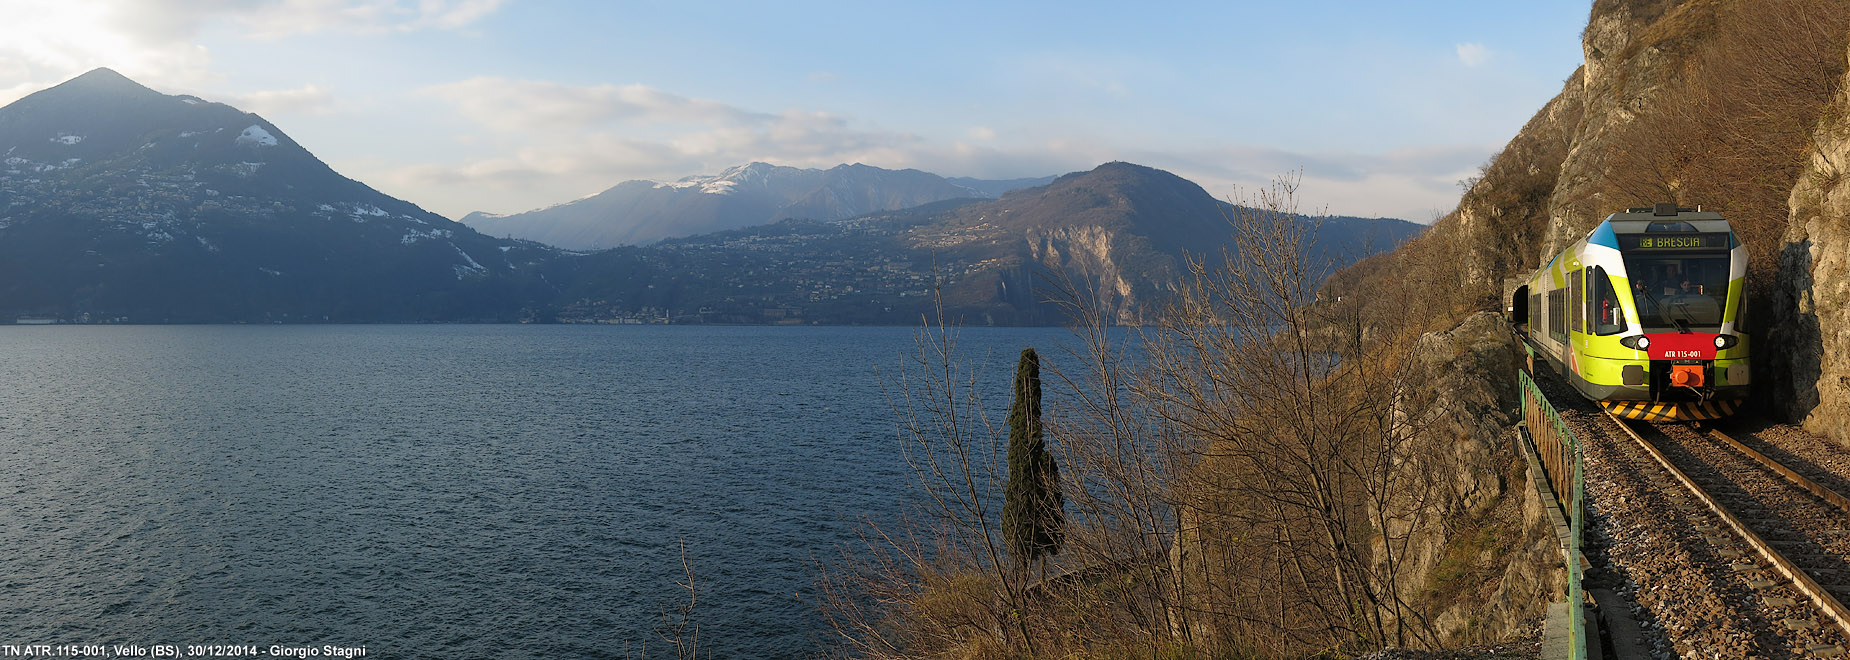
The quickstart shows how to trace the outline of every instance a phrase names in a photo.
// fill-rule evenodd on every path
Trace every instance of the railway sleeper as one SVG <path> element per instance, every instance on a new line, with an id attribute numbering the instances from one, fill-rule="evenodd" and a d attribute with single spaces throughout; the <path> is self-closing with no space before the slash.
<path id="1" fill-rule="evenodd" d="M 1819 613 L 1786 595 L 1800 588 L 1800 584 L 1789 584 L 1781 574 L 1776 577 L 1738 549 L 1732 532 L 1724 532 L 1715 519 L 1694 513 L 1707 507 L 1679 506 L 1693 521 L 1695 529 L 1711 544 L 1717 545 L 1717 554 L 1731 559 L 1730 569 L 1770 606 L 1780 606 L 1792 616 L 1781 620 L 1784 628 L 1805 636 L 1812 636 L 1819 627 Z M 1767 549 L 1776 555 L 1783 555 L 1792 549 L 1808 549 L 1816 552 L 1820 544 L 1793 530 L 1786 519 L 1774 518 L 1742 486 L 1723 479 L 1693 479 L 1686 474 L 1680 479 L 1705 492 L 1715 505 L 1733 511 L 1718 515 L 1722 518 L 1733 516 L 1730 526 L 1741 525 Z M 1678 494 L 1682 489 L 1672 482 L 1676 468 L 1671 468 L 1669 459 L 1634 432 L 1634 438 L 1665 465 L 1668 471 L 1647 477 L 1666 494 Z M 1843 593 L 1850 588 L 1826 588 L 1817 582 L 1815 569 L 1788 566 L 1805 575 L 1803 582 L 1830 593 Z M 1844 653 L 1838 645 L 1828 645 L 1821 653 Z M 1778 558 L 1775 562 L 1791 562 L 1791 558 Z M 1819 652 L 1807 648 L 1807 653 L 1819 656 Z M 1683 501 L 1678 497 L 1671 497 L 1671 501 Z M 1803 647 L 1805 642 L 1794 642 Z"/>
<path id="2" fill-rule="evenodd" d="M 1811 523 L 1783 520 L 1770 513 L 1784 507 L 1756 500 L 1755 489 L 1723 479 L 1674 477 L 1675 467 L 1654 465 L 1636 471 L 1642 482 L 1655 486 L 1666 511 L 1680 511 L 1686 528 L 1713 545 L 1710 556 L 1724 559 L 1713 566 L 1728 565 L 1735 585 L 1745 584 L 1758 604 L 1769 609 L 1763 622 L 1785 632 L 1792 656 L 1833 658 L 1845 656 L 1845 645 L 1835 644 L 1841 620 L 1823 609 L 1815 609 L 1812 596 L 1802 594 L 1809 584 L 1841 600 L 1850 595 L 1850 584 L 1838 584 L 1850 571 L 1842 568 L 1812 568 L 1820 563 L 1813 556 L 1823 557 L 1825 567 L 1844 556 L 1826 550 L 1826 537 L 1850 537 L 1850 527 L 1806 535 L 1794 531 L 1794 526 Z M 1791 579 L 1759 561 L 1759 552 L 1746 550 L 1755 537 L 1782 559 L 1768 561 L 1792 563 L 1795 554 L 1807 561 L 1780 570 L 1795 570 L 1801 577 Z M 1707 492 L 1726 513 L 1715 513 L 1699 496 L 1689 492 L 1683 479 Z M 1654 453 L 1650 443 L 1632 434 L 1639 443 Z M 1740 525 L 1746 530 L 1737 538 L 1733 525 Z M 1671 461 L 1660 453 L 1655 457 L 1664 464 Z M 1614 420 L 1622 429 L 1632 430 Z"/>

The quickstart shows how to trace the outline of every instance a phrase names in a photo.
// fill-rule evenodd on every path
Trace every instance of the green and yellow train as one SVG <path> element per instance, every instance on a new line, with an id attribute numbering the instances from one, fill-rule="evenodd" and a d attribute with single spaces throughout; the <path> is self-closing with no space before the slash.
<path id="1" fill-rule="evenodd" d="M 1577 391 L 1620 417 L 1653 421 L 1696 421 L 1717 419 L 1734 413 L 1749 393 L 1749 339 L 1741 330 L 1748 253 L 1720 214 L 1661 204 L 1614 214 L 1548 262 L 1514 292 L 1509 310 L 1520 335 Z"/>

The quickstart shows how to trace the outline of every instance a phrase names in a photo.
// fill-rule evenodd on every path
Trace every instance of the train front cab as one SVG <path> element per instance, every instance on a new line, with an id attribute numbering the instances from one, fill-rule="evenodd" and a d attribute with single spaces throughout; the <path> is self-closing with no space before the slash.
<path id="1" fill-rule="evenodd" d="M 1577 389 L 1620 417 L 1653 421 L 1712 420 L 1733 414 L 1746 396 L 1749 379 L 1747 337 L 1738 331 L 1747 254 L 1719 214 L 1661 207 L 1613 215 L 1588 235 L 1574 269 L 1565 273 L 1560 333 L 1570 347 L 1568 377 Z"/>

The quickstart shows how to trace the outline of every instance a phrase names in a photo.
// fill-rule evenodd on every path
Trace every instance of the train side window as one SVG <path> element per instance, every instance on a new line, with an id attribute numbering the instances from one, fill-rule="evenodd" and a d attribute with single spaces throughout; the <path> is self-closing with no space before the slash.
<path id="1" fill-rule="evenodd" d="M 1565 309 L 1567 291 L 1563 289 L 1555 289 L 1548 292 L 1549 334 L 1556 342 L 1567 342 L 1567 329 Z"/>
<path id="2" fill-rule="evenodd" d="M 1586 332 L 1583 322 L 1583 270 L 1576 270 L 1568 273 L 1569 289 L 1569 299 L 1567 303 L 1570 317 L 1568 322 L 1569 332 L 1582 333 Z"/>
<path id="3" fill-rule="evenodd" d="M 1614 285 L 1602 267 L 1595 267 L 1592 272 L 1591 283 L 1594 288 L 1594 294 L 1589 300 L 1589 313 L 1595 334 L 1600 335 L 1618 334 L 1627 331 L 1627 326 Z"/>

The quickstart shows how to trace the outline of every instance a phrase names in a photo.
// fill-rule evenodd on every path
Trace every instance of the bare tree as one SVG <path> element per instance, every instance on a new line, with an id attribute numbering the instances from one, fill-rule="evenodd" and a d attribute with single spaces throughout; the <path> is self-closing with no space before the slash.
<path id="1" fill-rule="evenodd" d="M 671 606 L 664 604 L 653 630 L 674 654 L 676 660 L 695 660 L 700 657 L 700 628 L 694 616 L 699 600 L 699 592 L 687 554 L 684 538 L 679 544 L 681 563 L 685 581 L 675 583 L 686 592 L 686 602 L 678 602 Z M 639 645 L 633 653 L 626 640 L 624 658 L 636 660 L 646 660 L 650 657 L 647 643 Z"/>
<path id="2" fill-rule="evenodd" d="M 1426 320 L 1378 316 L 1361 299 L 1319 300 L 1316 289 L 1332 268 L 1308 243 L 1315 225 L 1296 210 L 1296 180 L 1284 178 L 1237 209 L 1230 221 L 1236 248 L 1213 261 L 1191 260 L 1174 301 L 1151 327 L 1116 329 L 1079 272 L 1056 275 L 1057 298 L 1069 306 L 1081 346 L 1042 364 L 1058 395 L 1044 426 L 1066 476 L 1067 531 L 1059 566 L 1042 580 L 1031 583 L 1010 567 L 996 519 L 1001 487 L 1000 433 L 985 418 L 975 375 L 957 349 L 957 331 L 941 323 L 926 327 L 893 398 L 921 505 L 916 517 L 893 533 L 871 525 L 863 543 L 824 569 L 823 603 L 851 656 L 896 657 L 954 652 L 971 657 L 1165 649 L 1271 657 L 1438 643 L 1424 611 L 1408 597 L 1420 586 L 1403 584 L 1410 539 L 1434 531 L 1439 489 L 1431 486 L 1434 467 L 1417 450 L 1429 410 L 1404 379 L 1405 352 L 1414 338 L 1454 310 L 1406 287 L 1385 288 L 1407 310 L 1432 312 Z"/>
<path id="3" fill-rule="evenodd" d="M 1364 316 L 1360 301 L 1317 301 L 1315 287 L 1331 272 L 1331 261 L 1314 254 L 1308 238 L 1315 227 L 1296 208 L 1296 180 L 1282 179 L 1234 209 L 1235 248 L 1216 261 L 1192 260 L 1175 303 L 1154 327 L 1138 333 L 1139 361 L 1129 364 L 1097 325 L 1081 330 L 1090 348 L 1086 383 L 1074 382 L 1073 415 L 1051 424 L 1075 482 L 1089 484 L 1070 499 L 1082 523 L 1074 533 L 1075 560 L 1160 554 L 1168 559 L 1149 595 L 1163 605 L 1145 624 L 1185 644 L 1286 656 L 1333 648 L 1436 643 L 1431 627 L 1399 582 L 1409 539 L 1432 525 L 1431 470 L 1411 448 L 1420 438 L 1421 419 L 1398 372 L 1406 346 L 1428 323 L 1385 324 Z"/>

